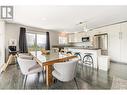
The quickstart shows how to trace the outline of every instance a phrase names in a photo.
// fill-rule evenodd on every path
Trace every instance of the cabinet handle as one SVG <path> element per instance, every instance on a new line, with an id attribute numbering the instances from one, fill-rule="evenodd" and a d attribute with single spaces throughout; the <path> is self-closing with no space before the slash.
<path id="1" fill-rule="evenodd" d="M 119 40 L 120 38 L 120 31 L 119 33 Z"/>
<path id="2" fill-rule="evenodd" d="M 122 39 L 122 32 L 119 32 L 119 39 Z"/>
<path id="3" fill-rule="evenodd" d="M 122 31 L 121 33 L 121 41 L 122 39 Z"/>

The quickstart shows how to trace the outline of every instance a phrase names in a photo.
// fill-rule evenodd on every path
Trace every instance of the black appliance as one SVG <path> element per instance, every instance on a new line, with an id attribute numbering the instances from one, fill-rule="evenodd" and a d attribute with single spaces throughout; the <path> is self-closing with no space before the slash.
<path id="1" fill-rule="evenodd" d="M 90 38 L 88 37 L 82 37 L 82 42 L 89 42 L 90 40 Z"/>

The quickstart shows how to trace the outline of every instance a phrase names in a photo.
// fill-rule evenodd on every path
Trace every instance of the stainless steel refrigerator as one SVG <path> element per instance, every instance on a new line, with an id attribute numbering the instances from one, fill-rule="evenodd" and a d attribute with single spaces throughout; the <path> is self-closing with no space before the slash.
<path id="1" fill-rule="evenodd" d="M 102 55 L 108 55 L 108 34 L 106 33 L 107 34 L 102 34 L 96 35 L 94 36 L 95 44 L 95 48 L 100 48 L 101 50 Z"/>

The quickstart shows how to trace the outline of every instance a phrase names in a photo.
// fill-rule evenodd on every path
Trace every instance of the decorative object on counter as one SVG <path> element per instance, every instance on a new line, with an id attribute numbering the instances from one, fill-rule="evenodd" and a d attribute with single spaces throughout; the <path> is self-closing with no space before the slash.
<path id="1" fill-rule="evenodd" d="M 16 46 L 17 44 L 17 43 L 16 39 L 10 39 L 8 43 L 10 47 L 11 46 Z"/>
<path id="2" fill-rule="evenodd" d="M 50 52 L 49 51 L 44 49 L 43 47 L 41 50 L 42 54 L 49 54 Z"/>
<path id="3" fill-rule="evenodd" d="M 59 48 L 52 48 L 52 50 L 51 48 L 52 52 L 57 53 L 59 52 Z"/>
<path id="4" fill-rule="evenodd" d="M 62 53 L 66 53 L 67 51 L 65 49 L 61 49 L 60 52 Z"/>

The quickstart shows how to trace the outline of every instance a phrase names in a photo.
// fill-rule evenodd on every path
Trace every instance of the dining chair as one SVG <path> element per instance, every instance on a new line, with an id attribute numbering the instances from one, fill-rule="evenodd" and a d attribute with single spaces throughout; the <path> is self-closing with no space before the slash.
<path id="1" fill-rule="evenodd" d="M 78 85 L 75 77 L 76 75 L 76 67 L 78 60 L 77 58 L 72 59 L 74 60 L 70 60 L 66 62 L 62 62 L 54 64 L 53 67 L 54 67 L 54 71 L 52 73 L 53 76 L 57 79 L 63 82 L 67 82 L 73 80 L 73 78 L 75 82 L 78 89 Z"/>
<path id="2" fill-rule="evenodd" d="M 21 59 L 23 58 L 18 57 L 17 59 L 19 66 L 21 70 L 21 72 L 24 76 L 23 88 L 25 89 L 27 78 L 28 75 L 42 72 L 43 76 L 43 82 L 44 80 L 44 69 L 38 64 L 37 64 L 35 60 Z M 39 77 L 38 76 L 38 78 L 39 78 Z"/>
<path id="3" fill-rule="evenodd" d="M 17 56 L 24 59 L 28 59 L 32 60 L 34 58 L 32 56 L 27 53 L 19 53 Z"/>

